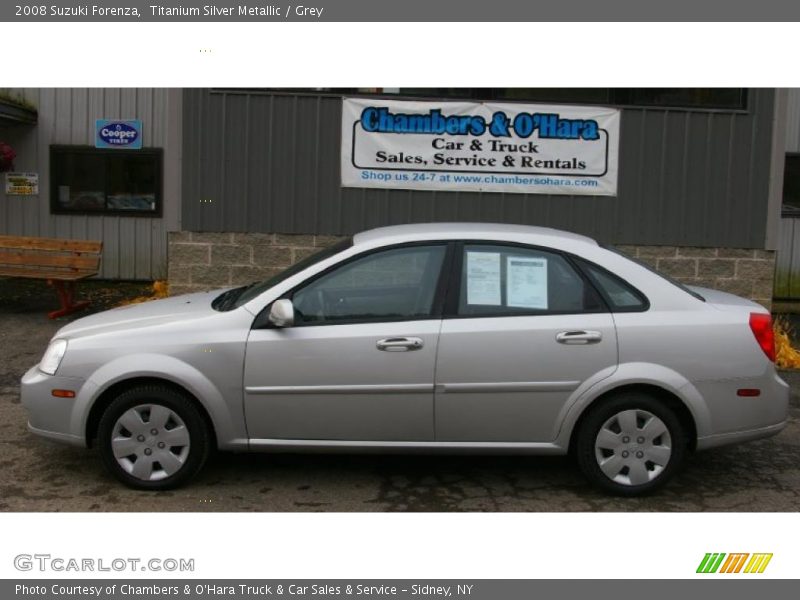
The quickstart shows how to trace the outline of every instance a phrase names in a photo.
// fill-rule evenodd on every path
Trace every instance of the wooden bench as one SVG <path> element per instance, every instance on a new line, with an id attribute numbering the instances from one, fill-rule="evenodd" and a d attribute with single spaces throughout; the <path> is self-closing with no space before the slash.
<path id="1" fill-rule="evenodd" d="M 60 301 L 61 308 L 49 313 L 49 318 L 54 319 L 81 310 L 89 305 L 88 301 L 75 301 L 75 286 L 77 281 L 90 277 L 98 273 L 103 242 L 32 237 L 0 236 L 0 276 L 40 279 L 45 280 L 54 287 Z"/>

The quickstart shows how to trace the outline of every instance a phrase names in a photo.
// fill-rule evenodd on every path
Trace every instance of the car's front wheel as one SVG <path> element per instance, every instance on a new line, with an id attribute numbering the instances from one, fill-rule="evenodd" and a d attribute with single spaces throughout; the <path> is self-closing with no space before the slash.
<path id="1" fill-rule="evenodd" d="M 650 492 L 662 486 L 677 472 L 685 457 L 687 448 L 686 432 L 675 412 L 661 400 L 645 394 L 629 392 L 620 394 L 592 408 L 580 426 L 575 448 L 577 461 L 585 476 L 594 484 L 605 490 L 619 495 L 634 496 Z"/>
<path id="2" fill-rule="evenodd" d="M 202 415 L 193 402 L 178 391 L 167 386 L 145 385 L 128 389 L 113 400 L 102 415 L 98 429 L 98 445 L 105 465 L 113 475 L 128 486 L 140 489 L 159 490 L 173 488 L 182 484 L 197 473 L 206 461 L 211 447 L 211 433 Z"/>

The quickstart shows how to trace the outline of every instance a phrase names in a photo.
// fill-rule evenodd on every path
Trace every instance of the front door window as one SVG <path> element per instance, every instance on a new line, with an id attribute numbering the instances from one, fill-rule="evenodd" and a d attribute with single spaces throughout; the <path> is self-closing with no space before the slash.
<path id="1" fill-rule="evenodd" d="M 351 322 L 375 322 L 422 319 L 433 316 L 437 284 L 446 250 L 446 245 L 432 245 L 395 248 L 375 253 L 354 260 L 318 278 L 294 293 L 293 302 L 296 312 L 295 325 L 318 325 Z"/>

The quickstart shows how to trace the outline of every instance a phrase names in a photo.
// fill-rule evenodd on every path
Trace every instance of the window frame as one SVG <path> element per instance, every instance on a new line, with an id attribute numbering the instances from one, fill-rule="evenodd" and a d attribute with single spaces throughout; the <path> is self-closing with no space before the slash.
<path id="1" fill-rule="evenodd" d="M 49 146 L 50 172 L 50 213 L 57 215 L 88 215 L 101 216 L 105 215 L 158 218 L 163 218 L 163 179 L 164 175 L 163 160 L 163 148 L 157 147 L 149 147 L 135 150 L 127 149 L 107 149 L 84 145 L 54 145 Z M 155 210 L 151 211 L 145 210 L 103 209 L 97 210 L 87 209 L 73 210 L 60 207 L 58 200 L 57 159 L 58 155 L 74 154 L 107 156 L 125 156 L 127 152 L 132 156 L 148 156 L 154 158 L 156 171 Z M 108 195 L 107 190 L 104 190 L 107 202 Z"/>
<path id="2" fill-rule="evenodd" d="M 545 316 L 592 314 L 606 314 L 612 311 L 605 297 L 597 288 L 592 280 L 578 266 L 570 253 L 549 247 L 499 240 L 474 240 L 466 239 L 455 242 L 455 248 L 452 267 L 448 284 L 443 318 L 448 319 L 525 318 Z M 462 315 L 458 313 L 459 303 L 461 293 L 465 247 L 474 245 L 497 246 L 537 251 L 559 256 L 574 270 L 577 275 L 595 294 L 599 302 L 599 307 L 595 310 L 551 310 L 511 314 L 478 314 Z"/>
<path id="3" fill-rule="evenodd" d="M 362 91 L 358 88 L 327 88 L 323 89 L 303 88 L 211 88 L 211 94 L 244 94 L 305 97 L 352 98 L 362 98 L 412 101 L 496 103 L 589 106 L 610 106 L 616 108 L 633 110 L 730 114 L 751 114 L 751 87 L 733 88 L 741 91 L 741 102 L 739 107 L 728 107 L 717 105 L 707 105 L 631 103 L 621 101 L 620 96 L 632 88 L 605 88 L 609 93 L 609 98 L 605 101 L 562 100 L 558 101 L 543 99 L 511 99 L 495 98 L 495 90 L 512 88 L 464 88 L 465 94 L 461 96 L 456 95 L 426 94 L 407 94 L 378 91 Z M 471 94 L 476 91 L 486 91 L 486 94 Z"/>
<path id="4" fill-rule="evenodd" d="M 795 208 L 790 205 L 785 204 L 784 200 L 785 198 L 785 190 L 786 180 L 785 176 L 786 168 L 786 163 L 790 159 L 800 159 L 800 152 L 784 152 L 784 180 L 782 188 L 781 205 L 781 218 L 800 218 L 800 207 Z"/>
<path id="5" fill-rule="evenodd" d="M 449 277 L 449 271 L 452 267 L 454 248 L 451 240 L 424 240 L 387 245 L 370 249 L 347 258 L 304 280 L 268 304 L 259 314 L 254 321 L 252 329 L 281 329 L 271 323 L 268 318 L 269 313 L 274 302 L 280 299 L 293 299 L 296 293 L 323 277 L 340 268 L 369 256 L 392 250 L 417 247 L 438 246 L 444 246 L 445 251 L 437 280 L 432 303 L 431 314 L 427 316 L 387 318 L 383 317 L 350 319 L 343 319 L 334 321 L 310 322 L 295 322 L 291 328 L 304 327 L 323 327 L 343 325 L 390 323 L 430 320 L 438 320 L 442 318 Z"/>

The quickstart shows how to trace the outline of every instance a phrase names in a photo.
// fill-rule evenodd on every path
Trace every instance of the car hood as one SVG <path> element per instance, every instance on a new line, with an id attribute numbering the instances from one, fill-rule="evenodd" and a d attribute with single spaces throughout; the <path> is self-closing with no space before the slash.
<path id="1" fill-rule="evenodd" d="M 55 337 L 72 338 L 124 330 L 178 322 L 200 318 L 211 313 L 218 313 L 211 306 L 213 299 L 228 288 L 218 290 L 184 295 L 123 306 L 78 319 L 59 330 Z"/>

